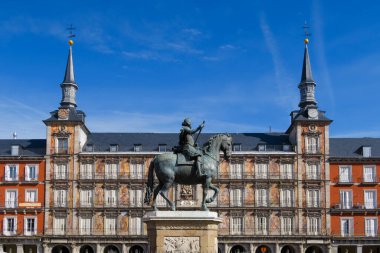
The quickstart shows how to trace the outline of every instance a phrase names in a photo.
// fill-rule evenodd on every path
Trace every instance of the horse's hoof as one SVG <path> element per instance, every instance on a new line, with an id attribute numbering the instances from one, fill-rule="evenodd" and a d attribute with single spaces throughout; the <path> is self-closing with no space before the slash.
<path id="1" fill-rule="evenodd" d="M 172 206 L 171 209 L 171 211 L 176 211 L 176 207 L 174 206 Z"/>
<path id="2" fill-rule="evenodd" d="M 158 206 L 153 206 L 154 211 L 159 211 L 157 207 Z"/>
<path id="3" fill-rule="evenodd" d="M 209 203 L 211 203 L 213 202 L 212 198 L 208 198 L 204 201 L 208 204 Z"/>
<path id="4" fill-rule="evenodd" d="M 206 206 L 202 206 L 201 209 L 201 211 L 209 211 L 209 210 Z"/>

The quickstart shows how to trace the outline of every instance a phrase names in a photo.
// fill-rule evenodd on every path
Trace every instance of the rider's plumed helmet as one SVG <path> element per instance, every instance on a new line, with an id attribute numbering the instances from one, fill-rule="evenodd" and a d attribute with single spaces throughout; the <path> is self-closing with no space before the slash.
<path id="1" fill-rule="evenodd" d="M 185 118 L 182 124 L 182 126 L 186 126 L 191 127 L 191 119 L 189 118 Z"/>

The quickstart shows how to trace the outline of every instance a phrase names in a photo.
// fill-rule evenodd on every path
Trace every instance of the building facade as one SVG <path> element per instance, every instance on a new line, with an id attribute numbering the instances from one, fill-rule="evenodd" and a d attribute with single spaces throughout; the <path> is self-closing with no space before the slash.
<path id="1" fill-rule="evenodd" d="M 41 242 L 44 229 L 44 203 L 45 189 L 44 185 L 45 181 L 45 161 L 44 157 L 45 149 L 45 140 L 23 140 L 13 139 L 11 140 L 2 140 L 0 144 L 0 211 L 0 221 L 2 229 L 0 235 L 0 250 L 12 253 L 42 253 L 42 244 Z"/>
<path id="2" fill-rule="evenodd" d="M 374 153 L 369 157 L 347 155 L 345 148 L 358 144 L 359 139 L 338 139 L 329 137 L 329 128 L 332 121 L 318 108 L 315 96 L 316 86 L 312 73 L 306 39 L 305 44 L 301 80 L 298 86 L 300 93 L 299 108 L 290 113 L 290 125 L 284 133 L 252 133 L 232 134 L 233 146 L 231 162 L 221 162 L 214 183 L 220 190 L 217 200 L 209 205 L 210 210 L 218 212 L 223 221 L 219 226 L 218 249 L 221 253 L 255 252 L 260 253 L 323 253 L 327 252 L 352 253 L 379 253 L 380 241 L 377 234 L 377 189 L 376 168 L 380 154 Z M 46 140 L 0 140 L 0 146 L 8 147 L 0 158 L 1 173 L 0 202 L 5 204 L 17 198 L 20 204 L 11 208 L 6 206 L 0 215 L 3 223 L 2 249 L 8 253 L 141 253 L 149 251 L 146 227 L 142 220 L 145 213 L 152 210 L 151 206 L 143 203 L 149 165 L 155 155 L 172 150 L 178 143 L 178 133 L 93 133 L 86 127 L 86 114 L 77 108 L 76 95 L 78 88 L 74 75 L 72 46 L 70 45 L 65 75 L 61 84 L 62 98 L 59 107 L 50 113 L 50 117 L 44 121 L 47 131 Z M 201 191 L 200 186 L 175 185 L 167 195 L 175 201 L 178 210 L 199 210 Z M 33 165 L 38 167 L 38 180 L 16 180 L 15 174 L 29 179 Z M 38 189 L 36 203 L 26 200 L 34 188 Z M 169 210 L 165 201 L 160 195 L 157 200 L 159 209 Z M 199 143 L 204 143 L 215 134 L 200 134 Z M 17 145 L 30 155 L 13 155 Z M 37 226 L 33 235 L 28 234 L 32 218 Z M 353 246 L 357 241 L 365 247 Z"/>

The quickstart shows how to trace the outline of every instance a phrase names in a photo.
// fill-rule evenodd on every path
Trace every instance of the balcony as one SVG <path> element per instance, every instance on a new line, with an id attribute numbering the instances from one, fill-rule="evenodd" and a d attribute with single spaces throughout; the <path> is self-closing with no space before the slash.
<path id="1" fill-rule="evenodd" d="M 379 183 L 380 181 L 378 177 L 363 177 L 359 178 L 359 180 L 360 184 L 365 185 L 375 185 Z"/>
<path id="2" fill-rule="evenodd" d="M 53 207 L 56 208 L 66 208 L 67 207 L 67 203 L 65 202 L 54 202 Z"/>
<path id="3" fill-rule="evenodd" d="M 17 184 L 19 183 L 19 179 L 18 175 L 11 177 L 7 176 L 3 176 L 1 181 L 5 184 Z"/>
<path id="4" fill-rule="evenodd" d="M 8 236 L 12 236 L 17 235 L 17 231 L 13 229 L 9 230 L 3 230 L 3 235 Z"/>
<path id="5" fill-rule="evenodd" d="M 349 178 L 342 178 L 338 176 L 339 177 L 335 177 L 333 180 L 334 183 L 338 185 L 353 185 L 355 183 L 351 177 Z"/>
<path id="6" fill-rule="evenodd" d="M 67 181 L 68 179 L 68 173 L 66 172 L 55 172 L 53 178 L 55 179 L 53 180 L 61 181 L 59 180 L 63 181 Z"/>
<path id="7" fill-rule="evenodd" d="M 88 172 L 81 172 L 79 178 L 81 180 L 91 180 L 95 179 L 95 177 L 94 173 Z"/>
<path id="8" fill-rule="evenodd" d="M 291 181 L 295 180 L 295 176 L 293 174 L 279 173 L 264 174 L 246 173 L 219 173 L 217 177 L 217 180 L 256 180 L 267 181 L 265 180 L 272 181 Z"/>
<path id="9" fill-rule="evenodd" d="M 92 208 L 93 206 L 93 202 L 92 201 L 88 202 L 86 201 L 80 201 L 79 207 L 80 206 L 82 208 Z"/>
<path id="10" fill-rule="evenodd" d="M 311 147 L 309 148 L 305 148 L 303 149 L 303 153 L 307 155 L 320 155 L 322 154 L 321 149 L 320 147 Z"/>
<path id="11" fill-rule="evenodd" d="M 35 177 L 30 177 L 24 176 L 24 181 L 21 183 L 26 184 L 38 184 L 38 175 L 33 176 Z"/>
<path id="12" fill-rule="evenodd" d="M 18 202 L 15 200 L 11 200 L 13 201 L 6 200 L 5 203 L 4 207 L 10 209 L 8 208 L 15 209 L 13 208 L 18 208 Z"/>
<path id="13" fill-rule="evenodd" d="M 336 203 L 332 204 L 331 208 L 331 212 L 333 213 L 350 212 L 348 213 L 356 212 L 354 213 L 367 212 L 365 213 L 372 212 L 377 212 L 380 210 L 380 206 L 377 203 L 373 202 L 363 202 L 361 203 L 357 203 L 353 204 L 349 203 L 344 204 L 342 203 Z"/>

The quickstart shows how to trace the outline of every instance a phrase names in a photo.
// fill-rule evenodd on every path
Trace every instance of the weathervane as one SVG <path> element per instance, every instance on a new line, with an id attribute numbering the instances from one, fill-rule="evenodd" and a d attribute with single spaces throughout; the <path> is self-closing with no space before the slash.
<path id="1" fill-rule="evenodd" d="M 69 27 L 68 26 L 66 30 L 70 31 L 68 32 L 70 33 L 66 36 L 69 38 L 69 44 L 70 46 L 74 44 L 74 41 L 71 39 L 73 38 L 77 35 L 72 32 L 76 29 L 71 23 Z"/>
<path id="2" fill-rule="evenodd" d="M 305 37 L 304 42 L 306 44 L 310 43 L 309 42 L 308 36 L 309 38 L 311 35 L 311 33 L 309 33 L 310 26 L 307 24 L 306 19 L 305 22 L 302 28 L 303 28 Z"/>

